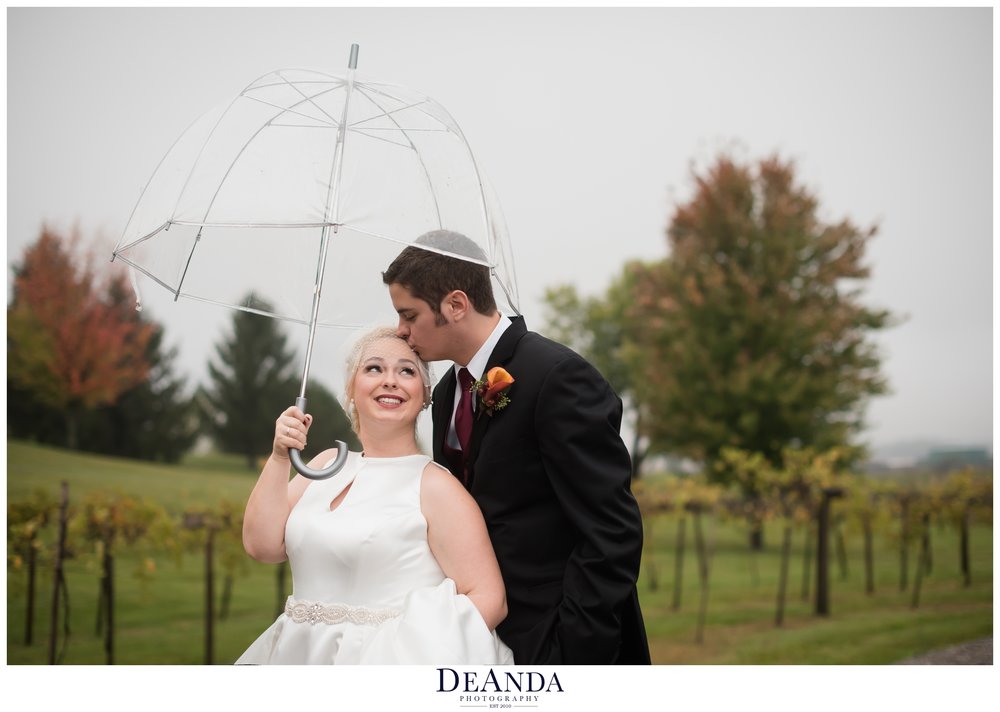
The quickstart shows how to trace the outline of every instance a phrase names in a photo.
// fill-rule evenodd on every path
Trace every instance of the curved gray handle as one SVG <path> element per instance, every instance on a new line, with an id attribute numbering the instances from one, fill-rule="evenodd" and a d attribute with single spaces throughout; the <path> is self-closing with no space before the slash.
<path id="1" fill-rule="evenodd" d="M 297 472 L 308 479 L 317 480 L 327 479 L 341 470 L 345 463 L 348 455 L 347 445 L 338 439 L 335 443 L 338 451 L 335 460 L 325 468 L 317 470 L 310 468 L 302 459 L 301 451 L 297 449 L 289 449 L 289 459 Z M 295 404 L 304 414 L 306 411 L 306 398 L 298 397 Z"/>
<path id="2" fill-rule="evenodd" d="M 338 449 L 338 453 L 334 461 L 328 467 L 319 470 L 315 470 L 311 468 L 303 461 L 300 450 L 294 449 L 289 449 L 289 455 L 291 463 L 297 472 L 308 479 L 317 480 L 327 479 L 341 470 L 347 459 L 347 445 L 342 441 L 337 440 L 335 443 Z"/>

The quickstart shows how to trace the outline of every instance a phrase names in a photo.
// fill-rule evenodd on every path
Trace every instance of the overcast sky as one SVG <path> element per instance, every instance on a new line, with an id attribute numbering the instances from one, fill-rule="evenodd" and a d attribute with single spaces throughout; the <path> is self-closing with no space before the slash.
<path id="1" fill-rule="evenodd" d="M 523 309 L 530 327 L 541 327 L 540 299 L 546 287 L 570 281 L 586 294 L 598 294 L 628 259 L 666 256 L 664 230 L 674 206 L 691 195 L 690 166 L 704 166 L 722 149 L 748 161 L 774 153 L 795 161 L 801 181 L 819 196 L 822 219 L 880 227 L 868 254 L 873 273 L 865 299 L 907 319 L 878 338 L 893 394 L 872 401 L 866 440 L 877 445 L 926 438 L 956 445 L 992 442 L 992 9 L 952 9 L 332 9 L 9 9 L 7 15 L 8 263 L 17 262 L 44 222 L 64 230 L 76 224 L 109 255 L 147 179 L 169 145 L 197 116 L 272 69 L 291 67 L 342 70 L 353 42 L 361 45 L 359 72 L 413 88 L 439 100 L 459 123 L 499 195 L 510 231 Z M 231 313 L 194 303 L 173 303 L 156 287 L 144 288 L 149 314 L 166 325 L 168 341 L 180 347 L 180 365 L 197 383 Z M 313 375 L 329 382 L 321 357 Z"/>

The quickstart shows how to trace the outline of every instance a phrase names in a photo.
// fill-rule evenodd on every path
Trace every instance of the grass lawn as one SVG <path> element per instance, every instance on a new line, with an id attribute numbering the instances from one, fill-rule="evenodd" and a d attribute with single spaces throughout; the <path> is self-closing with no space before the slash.
<path id="1" fill-rule="evenodd" d="M 963 588 L 958 561 L 959 545 L 957 531 L 935 527 L 932 533 L 932 570 L 922 578 L 918 607 L 912 605 L 917 550 L 910 550 L 908 585 L 901 592 L 899 546 L 884 533 L 875 537 L 875 593 L 865 594 L 861 536 L 846 535 L 847 568 L 843 573 L 835 557 L 830 566 L 830 614 L 824 617 L 814 615 L 815 575 L 808 577 L 808 595 L 803 596 L 804 530 L 796 531 L 789 569 L 783 626 L 775 626 L 780 562 L 780 531 L 776 526 L 765 529 L 765 549 L 754 556 L 748 551 L 746 530 L 732 524 L 712 523 L 707 538 L 714 541 L 703 642 L 696 642 L 698 613 L 701 597 L 696 558 L 691 547 L 685 554 L 680 608 L 673 611 L 675 518 L 666 516 L 654 523 L 652 555 L 645 558 L 639 592 L 655 663 L 700 664 L 886 664 L 943 646 L 992 635 L 993 610 L 992 527 L 972 529 L 972 586 Z M 650 578 L 650 566 L 657 570 L 659 581 L 654 591 Z"/>
<path id="2" fill-rule="evenodd" d="M 811 598 L 802 596 L 803 531 L 796 531 L 783 627 L 773 625 L 778 584 L 780 530 L 772 526 L 765 531 L 765 549 L 756 555 L 747 551 L 745 529 L 734 523 L 706 519 L 706 536 L 713 552 L 703 642 L 695 642 L 701 596 L 690 530 L 683 564 L 681 607 L 673 611 L 675 519 L 663 514 L 654 523 L 640 581 L 640 596 L 655 664 L 882 664 L 957 642 L 992 635 L 993 560 L 992 527 L 980 526 L 972 531 L 972 586 L 963 588 L 958 567 L 958 533 L 945 527 L 933 527 L 933 569 L 923 578 L 919 607 L 911 607 L 917 551 L 911 551 L 907 589 L 899 589 L 899 551 L 887 532 L 876 535 L 876 592 L 864 593 L 860 536 L 846 532 L 847 570 L 842 573 L 835 559 L 831 567 L 830 616 L 815 617 Z M 17 500 L 39 487 L 57 494 L 61 480 L 68 481 L 71 504 L 90 491 L 117 490 L 156 502 L 173 513 L 222 501 L 244 502 L 256 479 L 238 457 L 193 458 L 178 466 L 168 466 L 81 454 L 8 440 L 7 501 Z M 155 573 L 144 583 L 131 574 L 146 562 L 144 554 L 126 552 L 116 559 L 114 661 L 132 664 L 202 664 L 205 658 L 204 558 L 199 550 L 191 550 L 176 561 L 166 554 L 154 555 Z M 277 595 L 276 567 L 257 563 L 242 555 L 242 568 L 236 576 L 228 616 L 215 622 L 213 662 L 230 663 L 274 620 Z M 62 662 L 69 664 L 103 664 L 106 655 L 96 631 L 99 569 L 93 552 L 81 545 L 66 567 L 70 602 L 70 634 Z M 51 586 L 50 563 L 39 570 L 33 645 L 25 646 L 26 580 L 24 568 L 12 568 L 8 556 L 7 603 L 7 657 L 9 665 L 46 663 Z M 217 568 L 215 590 L 217 612 L 224 578 Z"/>

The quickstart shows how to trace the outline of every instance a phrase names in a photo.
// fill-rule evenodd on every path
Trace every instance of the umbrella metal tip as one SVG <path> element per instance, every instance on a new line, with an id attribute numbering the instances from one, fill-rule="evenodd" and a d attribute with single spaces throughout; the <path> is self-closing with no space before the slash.
<path id="1" fill-rule="evenodd" d="M 359 45 L 355 43 L 351 45 L 351 48 L 349 62 L 349 69 L 356 69 L 359 49 Z"/>

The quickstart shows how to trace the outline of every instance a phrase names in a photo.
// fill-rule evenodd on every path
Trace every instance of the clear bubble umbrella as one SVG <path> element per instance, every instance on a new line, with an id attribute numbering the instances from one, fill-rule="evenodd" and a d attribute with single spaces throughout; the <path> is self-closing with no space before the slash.
<path id="1" fill-rule="evenodd" d="M 343 338 L 377 322 L 389 301 L 380 274 L 403 248 L 428 231 L 443 229 L 466 234 L 481 252 L 467 255 L 436 249 L 458 258 L 489 266 L 498 290 L 517 314 L 518 301 L 512 256 L 500 207 L 459 126 L 439 103 L 413 90 L 365 78 L 356 71 L 357 45 L 353 45 L 348 70 L 341 74 L 298 69 L 278 70 L 259 77 L 229 101 L 208 112 L 180 136 L 161 161 L 143 191 L 112 257 L 180 297 L 238 309 L 301 324 L 307 329 L 307 345 L 300 392 L 295 404 L 303 409 L 317 327 L 333 329 Z M 306 467 L 298 451 L 290 451 L 293 464 L 300 473 L 315 480 L 333 475 L 342 466 L 347 446 L 338 441 L 338 459 L 323 471 Z M 140 309 L 139 284 L 133 279 Z"/>

